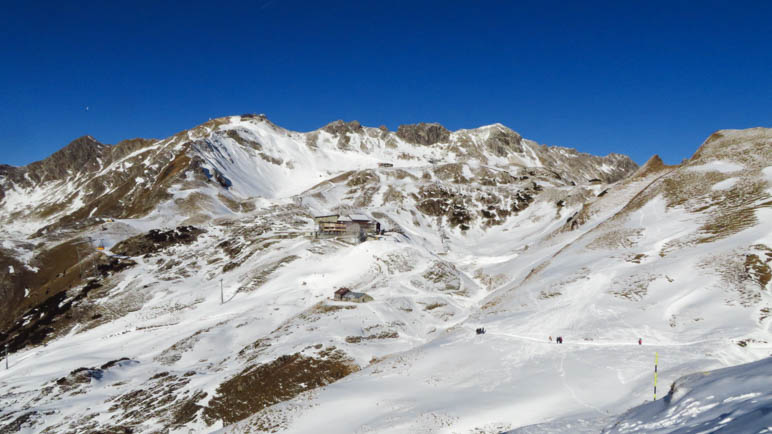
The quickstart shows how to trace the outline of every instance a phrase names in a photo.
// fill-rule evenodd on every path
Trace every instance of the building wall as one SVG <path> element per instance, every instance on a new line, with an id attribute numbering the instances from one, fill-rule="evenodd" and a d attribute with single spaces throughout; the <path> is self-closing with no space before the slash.
<path id="1" fill-rule="evenodd" d="M 321 224 L 321 222 L 329 222 L 334 223 L 338 221 L 339 215 L 330 215 L 332 216 L 327 216 L 315 217 L 314 220 L 315 220 L 317 224 Z"/>

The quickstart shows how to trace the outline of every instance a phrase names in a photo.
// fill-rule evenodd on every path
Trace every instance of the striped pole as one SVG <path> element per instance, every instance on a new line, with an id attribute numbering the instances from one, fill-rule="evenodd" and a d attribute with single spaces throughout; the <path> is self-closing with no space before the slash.
<path id="1" fill-rule="evenodd" d="M 656 401 L 657 392 L 656 391 L 657 387 L 658 367 L 658 354 L 659 353 L 655 352 L 655 358 L 654 379 L 654 400 Z"/>

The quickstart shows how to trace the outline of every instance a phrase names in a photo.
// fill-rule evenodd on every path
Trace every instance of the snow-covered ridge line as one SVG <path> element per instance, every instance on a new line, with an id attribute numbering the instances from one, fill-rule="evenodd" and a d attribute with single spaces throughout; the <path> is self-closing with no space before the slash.
<path id="1" fill-rule="evenodd" d="M 0 221 L 11 231 L 19 231 L 30 234 L 64 219 L 74 221 L 90 218 L 134 217 L 144 215 L 159 202 L 173 197 L 169 189 L 173 184 L 202 189 L 202 182 L 216 182 L 220 191 L 212 199 L 220 202 L 223 197 L 240 201 L 252 198 L 284 198 L 297 195 L 324 180 L 352 170 L 370 170 L 386 165 L 402 168 L 464 163 L 472 167 L 487 166 L 497 170 L 529 167 L 547 169 L 567 181 L 582 183 L 594 178 L 612 182 L 630 174 L 637 166 L 628 158 L 616 155 L 596 157 L 563 148 L 541 146 L 498 124 L 451 133 L 438 124 L 404 125 L 396 132 L 362 126 L 355 122 L 338 121 L 308 133 L 293 132 L 274 125 L 262 115 L 220 117 L 162 140 L 133 139 L 111 146 L 104 145 L 89 137 L 80 138 L 45 160 L 18 168 L 0 168 L 3 183 L 0 187 Z M 135 207 L 115 206 L 117 201 L 135 203 Z"/>

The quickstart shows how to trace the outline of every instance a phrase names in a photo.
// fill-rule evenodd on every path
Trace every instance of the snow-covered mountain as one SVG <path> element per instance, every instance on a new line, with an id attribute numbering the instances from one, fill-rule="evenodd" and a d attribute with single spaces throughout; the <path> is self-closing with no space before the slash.
<path id="1" fill-rule="evenodd" d="M 710 137 L 690 160 L 670 168 L 654 157 L 641 168 L 622 155 L 595 157 L 564 148 L 541 146 L 498 124 L 454 133 L 437 124 L 406 125 L 394 132 L 339 121 L 307 134 L 283 130 L 259 114 L 216 119 L 163 140 L 132 140 L 111 147 L 83 137 L 44 161 L 20 168 L 0 165 L 0 277 L 6 283 L 1 340 L 11 345 L 10 370 L 0 372 L 0 429 L 8 431 L 206 432 L 317 431 L 338 432 L 569 432 L 640 427 L 664 417 L 659 410 L 626 411 L 650 398 L 654 355 L 658 353 L 661 390 L 683 375 L 759 360 L 770 354 L 770 305 L 772 129 L 721 131 Z M 347 238 L 313 238 L 313 215 L 364 213 L 390 230 L 379 239 L 359 243 Z M 340 286 L 367 293 L 374 300 L 363 304 L 331 300 Z M 629 422 L 639 414 L 651 416 L 640 424 Z M 549 337 L 563 336 L 564 345 L 551 343 Z M 753 399 L 769 400 L 765 389 Z"/>

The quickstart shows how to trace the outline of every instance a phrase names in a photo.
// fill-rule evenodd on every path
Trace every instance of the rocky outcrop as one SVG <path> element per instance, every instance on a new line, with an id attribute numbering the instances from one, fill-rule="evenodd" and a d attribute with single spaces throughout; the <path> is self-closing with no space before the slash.
<path id="1" fill-rule="evenodd" d="M 83 171 L 94 171 L 100 168 L 100 159 L 104 155 L 107 145 L 102 144 L 91 136 L 83 136 L 73 141 L 64 148 L 56 152 L 44 160 L 30 164 L 25 168 L 29 178 L 36 182 L 46 182 L 61 179 L 65 177 L 70 173 L 77 173 Z"/>
<path id="2" fill-rule="evenodd" d="M 418 144 L 428 146 L 439 143 L 447 142 L 450 137 L 450 131 L 438 123 L 422 123 L 401 125 L 398 127 L 397 136 L 409 143 Z"/>
<path id="3" fill-rule="evenodd" d="M 655 154 L 642 166 L 631 176 L 634 177 L 644 177 L 652 173 L 658 172 L 668 168 L 669 166 L 665 165 L 659 156 Z"/>
<path id="4" fill-rule="evenodd" d="M 337 145 L 340 150 L 348 150 L 350 143 L 350 134 L 354 134 L 362 132 L 363 128 L 358 121 L 352 121 L 347 123 L 341 120 L 337 120 L 329 124 L 321 129 L 337 137 L 338 139 Z"/>
<path id="5" fill-rule="evenodd" d="M 200 235 L 207 231 L 191 226 L 180 226 L 173 230 L 163 231 L 154 229 L 145 234 L 140 235 L 126 239 L 115 245 L 111 250 L 119 255 L 130 256 L 134 256 L 149 255 L 170 247 L 178 245 L 188 245 L 196 241 Z"/>
<path id="6" fill-rule="evenodd" d="M 349 122 L 345 122 L 342 120 L 337 120 L 324 126 L 322 130 L 326 131 L 331 134 L 338 136 L 339 135 L 344 135 L 348 133 L 353 133 L 360 132 L 363 128 L 359 122 L 355 120 Z"/>
<path id="7" fill-rule="evenodd" d="M 521 136 L 515 132 L 509 129 L 500 129 L 491 133 L 489 137 L 484 143 L 486 148 L 493 154 L 502 157 L 506 157 L 510 152 L 519 153 L 523 152 L 522 142 L 523 140 Z"/>

